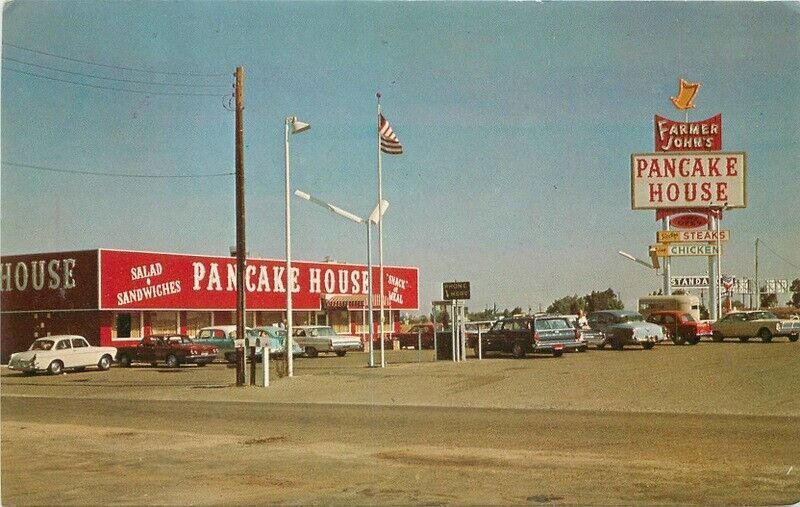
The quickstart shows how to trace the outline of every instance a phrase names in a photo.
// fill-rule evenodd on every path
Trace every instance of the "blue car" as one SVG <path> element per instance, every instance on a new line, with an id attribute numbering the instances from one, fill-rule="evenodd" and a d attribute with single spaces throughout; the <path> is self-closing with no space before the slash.
<path id="1" fill-rule="evenodd" d="M 286 330 L 275 326 L 258 327 L 253 329 L 256 335 L 254 345 L 259 347 L 268 343 L 261 341 L 265 338 L 268 338 L 269 353 L 271 358 L 283 357 L 285 348 L 284 347 L 287 334 Z M 304 350 L 297 342 L 293 340 L 292 353 L 293 358 L 304 354 Z M 252 337 L 250 342 L 253 343 Z"/>
<path id="2" fill-rule="evenodd" d="M 642 315 L 637 312 L 628 310 L 604 310 L 591 313 L 588 317 L 588 325 L 592 330 L 602 332 L 604 336 L 603 342 L 597 343 L 597 349 L 603 349 L 608 343 L 614 350 L 622 350 L 625 345 L 640 345 L 645 349 L 652 349 L 655 343 L 666 340 L 663 328 L 659 325 L 647 322 Z"/>

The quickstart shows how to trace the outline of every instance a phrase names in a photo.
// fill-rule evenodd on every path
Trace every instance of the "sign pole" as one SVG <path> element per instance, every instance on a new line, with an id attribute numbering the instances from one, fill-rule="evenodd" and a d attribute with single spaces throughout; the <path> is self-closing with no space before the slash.
<path id="1" fill-rule="evenodd" d="M 672 295 L 671 284 L 671 256 L 664 257 L 663 285 L 663 295 Z M 666 231 L 670 231 L 670 226 L 669 217 L 665 216 L 662 220 L 662 230 Z"/>

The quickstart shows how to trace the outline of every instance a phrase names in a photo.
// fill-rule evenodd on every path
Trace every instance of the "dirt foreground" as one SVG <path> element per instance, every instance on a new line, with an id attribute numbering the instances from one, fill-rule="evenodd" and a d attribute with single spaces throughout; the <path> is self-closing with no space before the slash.
<path id="1" fill-rule="evenodd" d="M 392 352 L 388 369 L 365 369 L 366 355 L 298 361 L 295 379 L 273 379 L 272 387 L 232 387 L 233 373 L 223 365 L 175 370 L 140 368 L 70 374 L 58 377 L 25 377 L 3 370 L 2 380 L 2 500 L 4 505 L 70 504 L 170 505 L 267 504 L 642 504 L 786 505 L 800 501 L 800 402 L 798 397 L 800 348 L 794 344 L 701 344 L 695 347 L 658 347 L 653 351 L 593 352 L 550 358 L 431 363 L 414 351 Z"/>

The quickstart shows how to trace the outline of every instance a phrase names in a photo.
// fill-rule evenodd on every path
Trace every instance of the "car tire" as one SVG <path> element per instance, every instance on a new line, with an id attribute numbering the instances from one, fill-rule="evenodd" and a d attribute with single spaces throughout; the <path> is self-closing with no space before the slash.
<path id="1" fill-rule="evenodd" d="M 178 358 L 173 354 L 169 354 L 171 355 L 168 355 L 165 362 L 167 367 L 170 368 L 176 368 L 180 365 Z"/>
<path id="2" fill-rule="evenodd" d="M 790 342 L 797 342 L 800 337 L 800 334 L 793 334 L 788 337 L 788 338 Z"/>
<path id="3" fill-rule="evenodd" d="M 308 346 L 305 350 L 306 355 L 310 358 L 316 358 L 318 355 L 318 351 L 314 347 Z"/>
<path id="4" fill-rule="evenodd" d="M 196 364 L 198 365 L 196 366 L 200 367 L 204 367 L 209 363 L 205 362 L 200 362 Z"/>
<path id="5" fill-rule="evenodd" d="M 700 341 L 700 337 L 696 336 L 691 337 L 687 338 L 687 343 L 690 345 L 695 345 L 699 343 Z"/>
<path id="6" fill-rule="evenodd" d="M 601 342 L 596 344 L 596 349 L 598 350 L 602 350 L 605 348 L 606 344 L 606 342 L 604 341 Z"/>
<path id="7" fill-rule="evenodd" d="M 346 351 L 336 351 L 336 355 L 339 357 L 344 357 L 346 355 Z"/>
<path id="8" fill-rule="evenodd" d="M 120 356 L 118 361 L 121 366 L 124 367 L 131 367 L 132 363 L 132 360 L 129 354 L 125 353 Z"/>
<path id="9" fill-rule="evenodd" d="M 763 341 L 761 342 L 767 343 L 771 342 L 772 338 L 772 334 L 768 329 L 764 328 L 762 328 L 759 332 L 758 336 Z"/>
<path id="10" fill-rule="evenodd" d="M 98 369 L 102 371 L 106 371 L 106 370 L 110 369 L 112 363 L 112 359 L 110 355 L 106 354 L 101 357 L 97 364 Z"/>
<path id="11" fill-rule="evenodd" d="M 555 357 L 561 357 L 563 354 L 563 350 L 555 350 L 555 348 L 552 352 L 552 356 Z"/>
<path id="12" fill-rule="evenodd" d="M 512 347 L 512 355 L 516 358 L 523 358 L 526 356 L 526 352 L 524 348 L 521 343 L 515 343 Z"/>
<path id="13" fill-rule="evenodd" d="M 744 343 L 749 341 L 749 337 L 747 336 L 742 336 L 738 337 L 738 339 L 740 342 Z"/>
<path id="14" fill-rule="evenodd" d="M 676 334 L 672 336 L 672 340 L 675 345 L 684 345 L 686 342 L 686 338 L 684 335 L 680 334 Z"/>
<path id="15" fill-rule="evenodd" d="M 644 342 L 643 341 L 642 346 L 644 350 L 650 350 L 654 348 L 655 343 L 653 342 Z"/>
<path id="16" fill-rule="evenodd" d="M 48 372 L 52 375 L 58 375 L 64 372 L 64 367 L 63 363 L 59 360 L 53 360 L 48 367 Z"/>
<path id="17" fill-rule="evenodd" d="M 718 331 L 714 331 L 712 335 L 712 340 L 715 342 L 723 342 L 724 340 L 724 336 Z"/>
<path id="18" fill-rule="evenodd" d="M 615 337 L 612 337 L 611 342 L 611 346 L 613 350 L 617 350 L 620 351 L 624 349 L 624 341 Z"/>
<path id="19" fill-rule="evenodd" d="M 588 350 L 588 346 L 584 345 L 583 345 L 578 348 L 579 353 L 580 352 L 586 352 Z"/>

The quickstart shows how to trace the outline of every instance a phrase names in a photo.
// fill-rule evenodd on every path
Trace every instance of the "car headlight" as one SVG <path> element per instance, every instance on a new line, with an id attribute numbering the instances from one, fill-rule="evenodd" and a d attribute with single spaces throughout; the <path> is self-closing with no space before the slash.
<path id="1" fill-rule="evenodd" d="M 779 332 L 781 331 L 782 327 L 782 326 L 781 322 L 777 322 L 776 325 L 776 331 Z"/>

